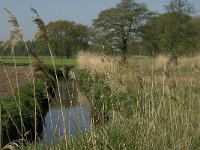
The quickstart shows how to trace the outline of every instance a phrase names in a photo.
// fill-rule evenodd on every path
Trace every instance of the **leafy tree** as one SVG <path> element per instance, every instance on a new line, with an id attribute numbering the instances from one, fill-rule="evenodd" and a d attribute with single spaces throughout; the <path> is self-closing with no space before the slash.
<path id="1" fill-rule="evenodd" d="M 179 17 L 180 17 L 182 16 L 178 16 L 183 14 L 186 15 L 190 15 L 194 13 L 195 13 L 194 5 L 192 5 L 192 4 L 187 1 L 189 0 L 171 0 L 169 4 L 165 6 L 167 11 L 167 12 L 171 12 L 174 13 Z M 180 19 L 182 18 L 178 18 Z M 178 19 L 177 21 L 179 21 Z"/>
<path id="2" fill-rule="evenodd" d="M 178 54 L 189 53 L 193 52 L 196 47 L 197 43 L 195 39 L 197 32 L 195 31 L 192 16 L 191 16 L 194 11 L 193 10 L 193 6 L 185 0 L 172 0 L 169 5 L 165 6 L 167 10 L 167 12 L 153 17 L 148 20 L 143 28 L 143 46 L 152 51 L 155 53 L 167 53 Z"/>
<path id="3" fill-rule="evenodd" d="M 163 28 L 162 24 L 163 20 L 162 20 L 163 18 L 156 16 L 152 16 L 154 17 L 149 18 L 145 24 L 141 29 L 143 34 L 142 35 L 142 44 L 145 50 L 146 54 L 149 54 L 154 55 L 160 53 L 159 44 L 160 40 L 160 36 L 162 32 Z"/>
<path id="4" fill-rule="evenodd" d="M 78 24 L 76 25 L 75 38 L 78 48 L 79 46 L 79 49 L 86 50 L 88 47 L 91 40 L 92 32 L 91 34 L 91 29 L 86 26 L 81 24 Z"/>
<path id="5" fill-rule="evenodd" d="M 89 39 L 89 30 L 87 26 L 81 24 L 77 24 L 74 22 L 67 21 L 63 20 L 58 20 L 60 21 L 50 22 L 47 26 L 47 27 L 49 34 L 49 39 L 52 47 L 54 51 L 56 56 L 60 55 L 61 56 L 65 55 L 67 57 L 71 56 L 73 51 L 74 52 L 77 49 L 86 49 L 88 45 Z"/>
<path id="6" fill-rule="evenodd" d="M 193 47 L 194 43 L 192 42 L 193 40 L 193 36 L 192 25 L 191 23 L 192 19 L 191 15 L 195 12 L 193 5 L 191 4 L 186 0 L 171 0 L 171 2 L 167 5 L 165 6 L 168 13 L 167 12 L 166 20 L 168 20 L 165 33 L 165 38 L 168 42 L 168 45 L 170 45 L 169 49 L 172 50 L 172 48 L 174 53 L 179 53 L 185 49 L 195 48 Z M 165 44 L 164 44 L 165 46 L 167 45 Z"/>
<path id="7" fill-rule="evenodd" d="M 140 38 L 138 38 L 140 26 L 142 26 L 149 15 L 149 12 L 146 6 L 146 5 L 138 3 L 133 0 L 122 0 L 121 2 L 114 7 L 103 11 L 99 14 L 98 18 L 93 21 L 93 25 L 95 29 L 98 36 L 97 41 L 98 42 L 102 44 L 104 46 L 112 47 L 113 49 L 117 49 L 121 50 L 123 55 L 122 56 L 124 62 L 126 59 L 126 55 L 130 41 L 134 40 L 136 41 Z"/>
<path id="8" fill-rule="evenodd" d="M 200 41 L 199 43 L 200 39 L 200 16 L 196 16 L 198 17 L 193 17 L 192 19 L 192 23 L 193 27 L 191 28 L 193 31 L 194 35 L 193 40 L 194 38 L 193 43 L 197 43 L 196 50 L 195 52 L 200 52 Z"/>

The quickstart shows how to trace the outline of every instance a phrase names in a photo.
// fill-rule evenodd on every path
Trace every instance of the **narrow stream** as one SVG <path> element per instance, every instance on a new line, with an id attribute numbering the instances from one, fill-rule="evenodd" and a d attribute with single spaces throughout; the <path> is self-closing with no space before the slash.
<path id="1" fill-rule="evenodd" d="M 60 96 L 58 91 L 57 90 L 54 98 L 53 98 L 51 103 L 50 104 L 49 110 L 44 119 L 45 121 L 41 138 L 41 142 L 44 143 L 58 142 L 62 136 L 66 133 L 67 136 L 77 136 L 89 130 L 90 129 L 91 119 L 91 115 L 90 106 L 87 101 L 86 97 L 80 90 L 79 91 L 75 82 L 71 81 L 67 82 L 65 78 L 63 78 L 59 80 L 59 84 Z"/>

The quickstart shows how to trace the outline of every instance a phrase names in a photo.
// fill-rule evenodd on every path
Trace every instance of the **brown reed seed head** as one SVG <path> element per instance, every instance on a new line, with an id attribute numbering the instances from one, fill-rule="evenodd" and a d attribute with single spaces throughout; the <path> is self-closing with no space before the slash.
<path id="1" fill-rule="evenodd" d="M 40 18 L 40 17 L 37 11 L 33 8 L 32 7 L 30 4 L 29 6 L 32 12 L 36 15 L 37 15 L 38 18 Z"/>
<path id="2" fill-rule="evenodd" d="M 15 53 L 13 52 L 14 48 L 18 43 L 20 41 L 23 39 L 23 35 L 21 30 L 20 29 L 18 22 L 16 18 L 8 9 L 4 8 L 4 9 L 8 14 L 9 16 L 8 23 L 12 25 L 13 27 L 9 32 L 9 38 L 8 40 L 4 42 L 3 46 L 5 46 L 4 49 L 4 50 L 8 48 L 9 47 L 13 48 L 12 49 L 11 54 Z"/>
<path id="3" fill-rule="evenodd" d="M 9 39 L 4 42 L 3 47 L 4 45 L 4 49 L 5 51 L 8 47 L 13 48 L 11 50 L 11 54 L 14 54 L 14 47 L 22 40 L 23 36 L 21 32 L 22 31 L 17 28 L 13 28 L 15 29 L 11 29 L 9 32 Z"/>
<path id="4" fill-rule="evenodd" d="M 19 25 L 18 22 L 16 18 L 11 12 L 12 11 L 7 10 L 9 9 L 4 8 L 4 10 L 8 13 L 9 17 L 8 22 L 9 23 L 15 27 L 18 27 L 19 29 Z"/>
<path id="5" fill-rule="evenodd" d="M 35 13 L 35 17 L 33 17 L 33 21 L 31 22 L 34 22 L 38 27 L 38 29 L 33 38 L 33 42 L 34 41 L 40 38 L 44 38 L 45 40 L 49 39 L 47 37 L 47 32 L 46 27 L 44 22 L 40 17 L 37 11 L 30 6 L 30 8 L 33 13 L 34 15 Z"/>
<path id="6" fill-rule="evenodd" d="M 13 46 L 13 47 L 17 45 L 17 43 L 21 41 L 23 37 L 21 30 L 17 28 L 13 28 L 15 29 L 12 29 L 11 28 L 9 37 L 11 41 L 11 46 Z"/>

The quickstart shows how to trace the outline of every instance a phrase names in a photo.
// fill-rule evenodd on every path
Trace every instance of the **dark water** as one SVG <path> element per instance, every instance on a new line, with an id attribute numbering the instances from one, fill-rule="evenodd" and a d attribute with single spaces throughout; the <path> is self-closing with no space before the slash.
<path id="1" fill-rule="evenodd" d="M 90 129 L 91 119 L 91 113 L 89 104 L 87 102 L 86 96 L 78 89 L 76 83 L 74 82 L 68 82 L 64 79 L 60 79 L 59 81 L 60 97 L 57 89 L 56 93 L 55 97 L 50 104 L 49 111 L 45 117 L 45 121 L 41 138 L 41 142 L 43 143 L 58 142 L 60 138 L 64 136 L 65 134 L 68 136 L 77 136 L 89 130 Z"/>

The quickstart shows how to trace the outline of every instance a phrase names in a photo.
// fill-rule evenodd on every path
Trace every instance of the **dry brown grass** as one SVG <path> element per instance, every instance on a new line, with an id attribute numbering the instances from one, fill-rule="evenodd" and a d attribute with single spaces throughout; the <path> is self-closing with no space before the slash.
<path id="1" fill-rule="evenodd" d="M 164 68 L 166 65 L 169 58 L 168 56 L 158 55 L 156 58 L 155 63 L 154 67 L 155 65 L 155 69 Z"/>
<path id="2" fill-rule="evenodd" d="M 187 56 L 183 57 L 180 57 L 179 60 L 179 67 L 185 67 L 192 68 L 196 67 L 200 68 L 200 57 L 198 54 L 197 56 L 191 57 L 185 57 Z"/>
<path id="3" fill-rule="evenodd" d="M 92 53 L 86 52 L 80 52 L 77 57 L 78 67 L 81 69 L 87 69 L 91 71 L 91 77 L 92 75 L 95 79 L 96 74 L 105 74 L 107 77 L 108 81 L 107 81 L 110 87 L 110 89 L 114 91 L 119 90 L 126 90 L 126 88 L 124 87 L 122 79 L 120 78 L 120 74 L 117 74 L 118 72 L 120 60 L 120 57 L 111 57 L 99 54 Z"/>
<path id="4" fill-rule="evenodd" d="M 97 54 L 88 52 L 80 52 L 77 56 L 78 67 L 81 69 L 86 69 L 90 70 L 92 74 L 105 74 L 107 77 L 108 83 L 112 91 L 123 91 L 123 92 L 127 91 L 128 87 L 133 85 L 138 82 L 137 81 L 138 76 L 142 77 L 146 75 L 146 69 L 149 65 L 145 67 L 144 68 L 145 65 L 141 63 L 136 63 L 136 60 L 142 61 L 146 59 L 146 57 L 134 57 L 128 58 L 127 63 L 126 65 L 122 65 L 121 62 L 121 58 L 118 56 L 113 57 L 111 56 L 106 56 L 101 54 Z"/>
<path id="5" fill-rule="evenodd" d="M 99 73 L 112 72 L 116 71 L 117 68 L 116 68 L 118 65 L 118 61 L 119 63 L 120 58 L 116 57 L 118 58 L 112 58 L 108 56 L 95 54 L 96 53 L 83 52 L 79 52 L 78 56 L 77 54 L 78 67 L 82 69 L 89 69 L 95 71 Z"/>
<path id="6" fill-rule="evenodd" d="M 110 61 L 101 61 L 101 58 L 105 56 L 87 53 L 82 53 L 77 57 L 80 69 L 87 69 L 91 71 L 95 70 L 97 74 L 99 73 L 103 73 L 107 76 L 109 85 L 112 90 L 126 91 L 132 88 L 133 89 L 129 93 L 134 91 L 137 96 L 136 99 L 130 99 L 137 101 L 132 118 L 129 118 L 132 126 L 137 123 L 136 128 L 138 135 L 132 135 L 130 139 L 136 136 L 136 141 L 141 149 L 167 149 L 195 149 L 195 144 L 200 142 L 195 136 L 199 137 L 199 116 L 195 113 L 199 112 L 199 102 L 198 102 L 200 90 L 200 80 L 198 71 L 193 72 L 193 65 L 198 70 L 199 56 L 191 57 L 182 57 L 178 58 L 179 63 L 178 66 L 174 65 L 170 66 L 167 68 L 168 56 L 159 56 L 155 58 L 137 57 L 133 56 L 127 60 L 127 65 L 120 65 L 119 60 L 117 64 L 114 58 L 106 56 L 106 58 Z M 114 111 L 113 114 L 113 121 L 122 124 L 126 120 Z M 166 76 L 166 68 L 169 74 Z M 129 131 L 125 134 L 128 135 Z M 196 141 L 192 140 L 196 138 Z"/>
<path id="7" fill-rule="evenodd" d="M 172 66 L 167 70 L 166 68 L 168 60 L 169 60 L 169 56 L 160 55 L 155 58 L 141 57 L 134 56 L 127 59 L 128 64 L 124 66 L 120 64 L 120 57 L 114 57 L 97 54 L 86 52 L 80 52 L 77 57 L 78 65 L 79 69 L 86 69 L 90 70 L 94 74 L 106 74 L 110 88 L 114 91 L 118 90 L 119 91 L 125 91 L 136 84 L 142 85 L 140 84 L 145 84 L 145 82 L 150 81 L 155 82 L 158 86 L 162 86 L 164 81 L 167 87 L 175 84 L 178 87 L 185 87 L 191 84 L 196 87 L 200 85 L 199 79 L 198 72 L 200 65 L 199 56 L 191 57 L 178 57 L 178 66 Z M 187 70 L 195 70 L 196 71 L 188 72 Z M 169 72 L 166 76 L 166 70 Z"/>
<path id="8" fill-rule="evenodd" d="M 188 68 L 192 68 L 196 67 L 200 68 L 200 56 L 198 55 L 196 56 L 190 57 L 184 56 L 178 57 L 178 67 L 181 68 L 185 67 Z M 154 64 L 155 68 L 155 69 L 162 68 L 164 68 L 166 66 L 168 59 L 169 61 L 169 56 L 159 55 L 156 57 L 155 66 Z"/>

